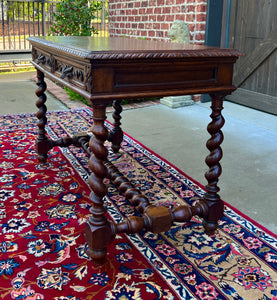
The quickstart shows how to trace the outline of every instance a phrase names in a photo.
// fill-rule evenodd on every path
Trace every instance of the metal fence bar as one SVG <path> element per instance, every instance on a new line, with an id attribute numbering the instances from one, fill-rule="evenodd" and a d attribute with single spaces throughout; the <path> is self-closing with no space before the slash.
<path id="1" fill-rule="evenodd" d="M 27 43 L 26 39 L 26 35 L 25 22 L 25 5 L 23 5 L 23 27 L 24 41 L 24 49 L 26 49 L 26 41 Z"/>
<path id="2" fill-rule="evenodd" d="M 11 32 L 10 27 L 11 29 L 10 24 L 10 18 L 8 18 L 8 35 L 9 45 L 9 49 L 11 49 L 12 45 L 11 36 Z M 3 38 L 5 39 L 5 35 Z"/>
<path id="3" fill-rule="evenodd" d="M 12 8 L 13 18 L 12 17 L 13 23 L 13 32 L 15 33 L 15 22 L 14 23 L 15 17 L 15 13 L 14 8 Z M 16 42 L 15 39 L 15 34 L 14 34 L 13 33 L 14 42 L 14 46 Z M 9 18 L 8 18 L 9 20 L 11 19 Z"/>
<path id="4" fill-rule="evenodd" d="M 29 1 L 27 5 L 28 7 L 28 35 L 30 36 L 31 35 L 31 31 L 30 16 L 30 4 Z"/>
<path id="5" fill-rule="evenodd" d="M 35 2 L 33 2 L 33 35 L 35 35 Z"/>
<path id="6" fill-rule="evenodd" d="M 15 51 L 23 52 L 30 51 L 30 45 L 27 40 L 28 36 L 34 35 L 37 36 L 49 34 L 50 27 L 55 22 L 54 14 L 56 6 L 61 0 L 49 1 L 51 0 L 0 0 L 0 52 L 17 52 Z M 108 22 L 107 18 L 108 4 L 108 0 L 100 0 L 96 1 L 90 0 L 89 1 L 103 4 L 101 10 L 96 13 L 96 18 L 91 21 L 100 36 L 108 36 Z"/>
<path id="7" fill-rule="evenodd" d="M 1 11 L 2 15 L 2 30 L 4 34 L 5 25 L 4 20 L 4 4 L 2 1 L 1 6 L 2 13 Z M 6 48 L 5 41 L 5 39 L 3 39 L 3 44 L 4 50 Z"/>
<path id="8" fill-rule="evenodd" d="M 21 49 L 21 28 L 20 15 L 19 4 L 17 8 L 18 20 L 18 28 L 19 42 L 19 49 Z"/>

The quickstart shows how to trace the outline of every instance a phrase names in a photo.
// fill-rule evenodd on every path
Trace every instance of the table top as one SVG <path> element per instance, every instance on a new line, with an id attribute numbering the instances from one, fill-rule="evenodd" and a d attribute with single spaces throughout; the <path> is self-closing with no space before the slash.
<path id="1" fill-rule="evenodd" d="M 237 57 L 242 55 L 239 51 L 232 49 L 225 49 L 192 44 L 172 43 L 121 37 L 99 37 L 59 36 L 49 36 L 45 37 L 32 37 L 28 38 L 31 44 L 54 50 L 56 52 L 64 52 L 72 56 L 89 59 L 105 60 L 114 59 L 159 59 L 168 58 L 172 59 L 176 58 L 219 57 Z"/>
<path id="2" fill-rule="evenodd" d="M 175 43 L 119 37 L 87 37 L 65 36 L 51 36 L 47 37 L 32 37 L 28 39 L 32 45 L 32 62 L 36 68 L 53 80 L 72 89 L 93 103 L 100 102 L 111 103 L 111 99 L 124 99 L 131 98 L 175 96 L 179 95 L 217 92 L 222 91 L 229 93 L 235 89 L 232 83 L 233 65 L 241 53 L 233 49 L 224 49 L 199 45 Z"/>

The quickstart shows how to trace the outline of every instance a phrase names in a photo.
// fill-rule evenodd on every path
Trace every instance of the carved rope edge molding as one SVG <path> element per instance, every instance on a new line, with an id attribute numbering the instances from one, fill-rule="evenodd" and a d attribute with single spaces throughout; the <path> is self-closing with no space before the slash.
<path id="1" fill-rule="evenodd" d="M 233 49 L 223 49 L 199 50 L 177 50 L 173 52 L 169 50 L 169 51 L 164 50 L 156 51 L 138 51 L 134 52 L 125 50 L 121 52 L 117 51 L 108 51 L 96 52 L 83 50 L 79 50 L 73 47 L 60 45 L 54 42 L 41 40 L 39 42 L 30 38 L 30 42 L 35 45 L 39 48 L 44 48 L 48 49 L 49 47 L 56 50 L 59 53 L 67 53 L 72 56 L 79 58 L 95 60 L 113 60 L 136 59 L 153 59 L 166 58 L 171 59 L 177 58 L 200 57 L 237 57 L 242 56 L 242 53 L 237 50 Z"/>
<path id="2" fill-rule="evenodd" d="M 127 52 L 123 53 L 117 52 L 106 52 L 98 53 L 90 52 L 87 56 L 88 59 L 97 60 L 113 60 L 136 59 L 158 59 L 162 58 L 167 59 L 181 58 L 198 57 L 196 58 L 203 57 L 237 57 L 241 56 L 240 52 L 235 50 L 231 51 L 227 49 L 226 51 L 220 51 L 214 50 L 216 51 L 194 50 L 187 50 L 171 52 L 172 51 L 166 52 L 167 51 L 156 52 L 152 51 L 144 52 Z"/>

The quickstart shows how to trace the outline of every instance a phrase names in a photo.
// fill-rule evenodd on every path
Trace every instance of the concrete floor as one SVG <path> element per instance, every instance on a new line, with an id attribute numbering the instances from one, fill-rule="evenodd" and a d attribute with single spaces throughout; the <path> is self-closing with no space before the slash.
<path id="1" fill-rule="evenodd" d="M 224 155 L 221 161 L 223 172 L 220 178 L 219 185 L 221 189 L 220 194 L 222 199 L 270 230 L 277 234 L 277 154 L 277 117 L 235 104 L 225 101 L 223 113 L 226 122 L 223 128 L 225 139 L 222 145 Z M 207 184 L 204 175 L 207 167 L 204 161 L 208 153 L 205 144 L 210 137 L 206 130 L 207 124 L 211 121 L 209 103 L 198 103 L 191 106 L 175 109 L 171 109 L 162 105 L 156 105 L 144 108 L 122 111 L 122 127 L 124 131 L 172 163 L 203 185 Z M 6 76 L 0 75 L 0 93 L 1 114 L 28 112 L 36 111 L 34 104 L 36 85 L 29 80 L 31 74 Z M 49 111 L 54 110 L 67 109 L 64 105 L 52 96 L 48 96 L 47 105 Z M 111 114 L 108 114 L 108 119 L 112 120 Z"/>
<path id="2" fill-rule="evenodd" d="M 35 104 L 37 97 L 35 94 L 36 89 L 38 88 L 35 83 L 31 81 L 31 77 L 35 72 L 20 72 L 18 73 L 0 74 L 0 114 L 20 113 L 37 112 L 37 108 Z M 46 93 L 47 97 L 47 107 L 48 111 L 68 109 L 65 105 L 48 93 Z"/>

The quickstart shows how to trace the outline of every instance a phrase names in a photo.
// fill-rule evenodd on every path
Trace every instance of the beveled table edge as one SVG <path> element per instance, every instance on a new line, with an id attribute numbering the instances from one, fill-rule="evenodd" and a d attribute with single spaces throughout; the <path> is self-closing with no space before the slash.
<path id="1" fill-rule="evenodd" d="M 158 50 L 121 50 L 99 51 L 93 51 L 87 50 L 74 46 L 66 45 L 49 40 L 39 37 L 29 37 L 27 40 L 34 46 L 42 47 L 46 49 L 48 48 L 55 49 L 55 51 L 68 54 L 72 56 L 84 59 L 93 60 L 124 60 L 128 59 L 132 60 L 141 59 L 173 59 L 196 58 L 206 58 L 229 57 L 237 57 L 245 55 L 237 50 L 233 49 L 210 47 L 203 49 L 178 49 L 166 50 L 162 49 Z"/>

